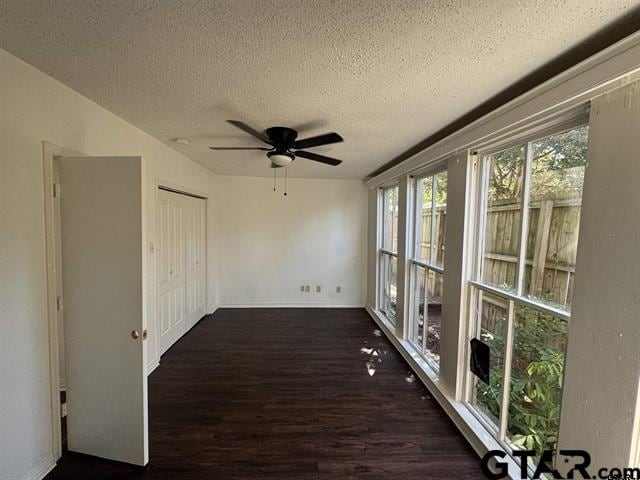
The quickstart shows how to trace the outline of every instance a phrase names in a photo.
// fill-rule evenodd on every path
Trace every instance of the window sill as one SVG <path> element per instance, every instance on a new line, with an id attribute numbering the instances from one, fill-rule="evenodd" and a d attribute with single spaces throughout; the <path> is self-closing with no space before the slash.
<path id="1" fill-rule="evenodd" d="M 404 358 L 417 376 L 434 397 L 469 443 L 480 458 L 491 450 L 505 451 L 501 445 L 471 411 L 465 403 L 457 400 L 440 381 L 437 373 L 414 347 L 409 341 L 397 338 L 395 334 L 395 327 L 381 313 L 367 305 L 366 310 L 398 351 Z M 509 478 L 515 480 L 520 480 L 520 467 L 509 454 L 502 461 L 508 464 Z M 477 468 L 480 469 L 480 462 Z"/>
<path id="2" fill-rule="evenodd" d="M 396 326 L 382 311 L 376 309 L 375 312 L 379 322 L 383 322 L 382 323 L 386 329 L 390 332 L 395 332 Z"/>

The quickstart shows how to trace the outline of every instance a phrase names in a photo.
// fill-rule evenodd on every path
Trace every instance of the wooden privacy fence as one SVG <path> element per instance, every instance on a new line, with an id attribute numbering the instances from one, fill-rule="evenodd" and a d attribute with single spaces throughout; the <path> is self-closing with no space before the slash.
<path id="1" fill-rule="evenodd" d="M 581 198 L 535 200 L 529 204 L 529 224 L 525 258 L 524 291 L 533 296 L 569 309 L 574 282 L 581 203 Z M 515 288 L 517 270 L 519 234 L 521 215 L 521 204 L 512 200 L 488 207 L 485 228 L 483 282 L 509 289 Z M 445 244 L 446 206 L 438 206 L 433 217 L 430 210 L 423 210 L 421 222 L 422 238 L 429 240 L 432 231 L 435 244 L 434 259 L 430 263 L 443 264 Z M 441 303 L 442 285 L 434 276 L 427 277 L 432 303 Z M 432 242 L 425 241 L 420 244 L 422 259 L 428 259 Z M 424 286 L 425 276 L 420 275 L 420 286 Z M 431 226 L 432 218 L 436 221 L 433 230 Z"/>
<path id="2" fill-rule="evenodd" d="M 527 240 L 523 291 L 533 297 L 556 304 L 567 310 L 570 308 L 575 272 L 581 202 L 581 198 L 569 198 L 558 200 L 545 199 L 530 203 L 529 208 L 529 228 Z M 507 288 L 514 288 L 517 271 L 517 261 L 521 210 L 519 204 L 512 202 L 493 206 L 488 209 L 485 230 L 485 244 L 483 281 L 498 286 L 503 285 Z M 507 308 L 507 302 L 501 299 L 483 295 L 484 300 L 481 308 L 482 330 L 500 335 L 505 335 Z M 554 334 L 545 340 L 545 346 L 564 352 L 566 344 L 566 334 Z"/>
<path id="3" fill-rule="evenodd" d="M 423 207 L 421 221 L 417 227 L 422 229 L 422 234 L 420 238 L 428 240 L 433 232 L 433 239 L 435 246 L 433 254 L 434 258 L 427 262 L 431 264 L 443 265 L 444 257 L 445 239 L 446 205 L 436 206 L 434 217 L 430 209 L 426 210 L 427 206 Z M 418 275 L 421 290 L 427 281 L 429 300 L 429 304 L 441 304 L 443 283 L 440 274 L 435 274 L 435 272 L 430 275 L 426 272 Z M 417 258 L 426 260 L 430 257 L 431 241 L 422 241 L 420 247 L 420 254 Z M 434 221 L 434 228 L 432 231 L 432 217 Z"/>
<path id="4" fill-rule="evenodd" d="M 529 206 L 529 228 L 527 240 L 523 291 L 533 296 L 569 309 L 574 280 L 580 215 L 581 199 L 577 198 L 558 200 L 543 200 L 532 202 Z M 515 288 L 517 272 L 517 263 L 521 209 L 521 204 L 512 202 L 488 208 L 485 230 L 483 281 L 494 285 L 503 286 L 508 289 Z"/>

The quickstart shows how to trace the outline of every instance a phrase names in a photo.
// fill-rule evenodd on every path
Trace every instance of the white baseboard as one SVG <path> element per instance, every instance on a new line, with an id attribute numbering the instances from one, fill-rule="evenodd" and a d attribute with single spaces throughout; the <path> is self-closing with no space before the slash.
<path id="1" fill-rule="evenodd" d="M 48 455 L 42 458 L 27 474 L 23 476 L 21 480 L 42 480 L 56 465 L 52 454 L 48 454 Z"/>
<path id="2" fill-rule="evenodd" d="M 364 308 L 364 305 L 360 303 L 335 304 L 329 303 L 237 303 L 239 304 L 231 303 L 219 305 L 218 308 Z"/>

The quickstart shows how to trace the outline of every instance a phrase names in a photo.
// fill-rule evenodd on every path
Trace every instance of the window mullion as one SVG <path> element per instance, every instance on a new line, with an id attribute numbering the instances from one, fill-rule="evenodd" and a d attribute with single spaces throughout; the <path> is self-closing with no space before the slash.
<path id="1" fill-rule="evenodd" d="M 525 158 L 522 178 L 523 183 L 522 190 L 522 206 L 520 230 L 519 248 L 518 257 L 518 268 L 516 282 L 517 295 L 522 296 L 524 289 L 524 276 L 526 269 L 526 256 L 528 233 L 529 207 L 530 174 L 531 166 L 531 160 L 532 150 L 531 141 L 526 144 Z"/>
<path id="2" fill-rule="evenodd" d="M 422 342 L 422 354 L 426 356 L 426 342 L 428 323 L 428 286 L 429 270 L 425 268 L 424 271 L 425 275 L 424 280 L 424 289 L 423 312 L 423 319 Z"/>
<path id="3" fill-rule="evenodd" d="M 510 299 L 509 304 L 507 322 L 507 332 L 505 342 L 504 373 L 503 380 L 503 387 L 500 412 L 499 437 L 500 441 L 505 442 L 506 434 L 508 423 L 509 396 L 510 390 L 511 365 L 512 361 L 512 351 L 514 331 L 514 318 L 515 302 Z"/>
<path id="4" fill-rule="evenodd" d="M 423 227 L 422 220 L 422 199 L 424 194 L 423 189 L 423 184 L 422 180 L 414 180 L 415 189 L 414 192 L 415 196 L 414 201 L 414 211 L 413 242 L 412 258 L 417 259 L 421 259 L 421 253 L 422 231 Z M 417 240 L 420 239 L 420 242 Z"/>
<path id="5" fill-rule="evenodd" d="M 434 264 L 438 263 L 434 260 L 435 248 L 435 229 L 436 213 L 435 209 L 436 201 L 436 182 L 437 180 L 435 175 L 433 175 L 431 185 L 432 192 L 431 197 L 431 219 L 430 248 L 430 264 Z"/>
<path id="6" fill-rule="evenodd" d="M 487 194 L 489 186 L 488 161 L 486 157 L 477 159 L 477 165 L 479 177 L 478 208 L 478 216 L 476 220 L 478 224 L 476 240 L 477 247 L 475 253 L 474 274 L 477 281 L 482 282 L 484 273 L 483 270 L 483 258 L 485 246 L 486 213 L 488 207 Z"/>
<path id="7" fill-rule="evenodd" d="M 383 262 L 384 267 L 383 288 L 383 303 L 384 311 L 388 313 L 388 256 L 383 254 L 384 261 Z"/>
<path id="8" fill-rule="evenodd" d="M 412 281 L 413 285 L 412 290 L 412 307 L 413 309 L 411 319 L 411 339 L 416 348 L 420 345 L 419 340 L 419 315 L 420 293 L 420 270 L 418 266 L 412 263 L 411 262 Z"/>

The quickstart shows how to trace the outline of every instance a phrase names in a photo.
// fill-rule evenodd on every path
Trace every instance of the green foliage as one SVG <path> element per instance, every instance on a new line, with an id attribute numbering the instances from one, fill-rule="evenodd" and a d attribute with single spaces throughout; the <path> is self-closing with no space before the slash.
<path id="1" fill-rule="evenodd" d="M 428 205 L 430 209 L 432 195 L 432 183 L 434 178 L 436 181 L 436 206 L 446 205 L 447 201 L 447 171 L 436 174 L 433 176 L 427 177 L 422 180 L 423 184 L 423 205 Z"/>
<path id="2" fill-rule="evenodd" d="M 534 450 L 539 453 L 545 449 L 555 449 L 559 423 L 564 355 L 558 350 L 563 350 L 564 346 L 558 347 L 558 341 L 564 342 L 566 332 L 566 323 L 556 317 L 550 316 L 525 307 L 516 306 L 515 331 L 510 382 L 508 428 L 513 446 Z M 479 382 L 477 388 L 478 402 L 496 418 L 498 418 L 504 379 L 504 373 L 501 355 L 504 350 L 504 339 L 502 335 L 493 335 L 490 341 L 492 356 L 496 355 L 490 372 L 491 386 Z"/>
<path id="3" fill-rule="evenodd" d="M 586 164 L 588 127 L 584 126 L 562 133 L 542 138 L 532 143 L 531 174 L 530 194 L 532 199 L 541 199 L 551 196 L 555 198 L 569 198 L 581 196 L 582 187 L 584 176 L 584 168 Z M 489 197 L 493 203 L 499 204 L 516 202 L 521 196 L 525 150 L 523 146 L 518 146 L 498 153 L 491 156 L 491 175 L 489 185 Z"/>

